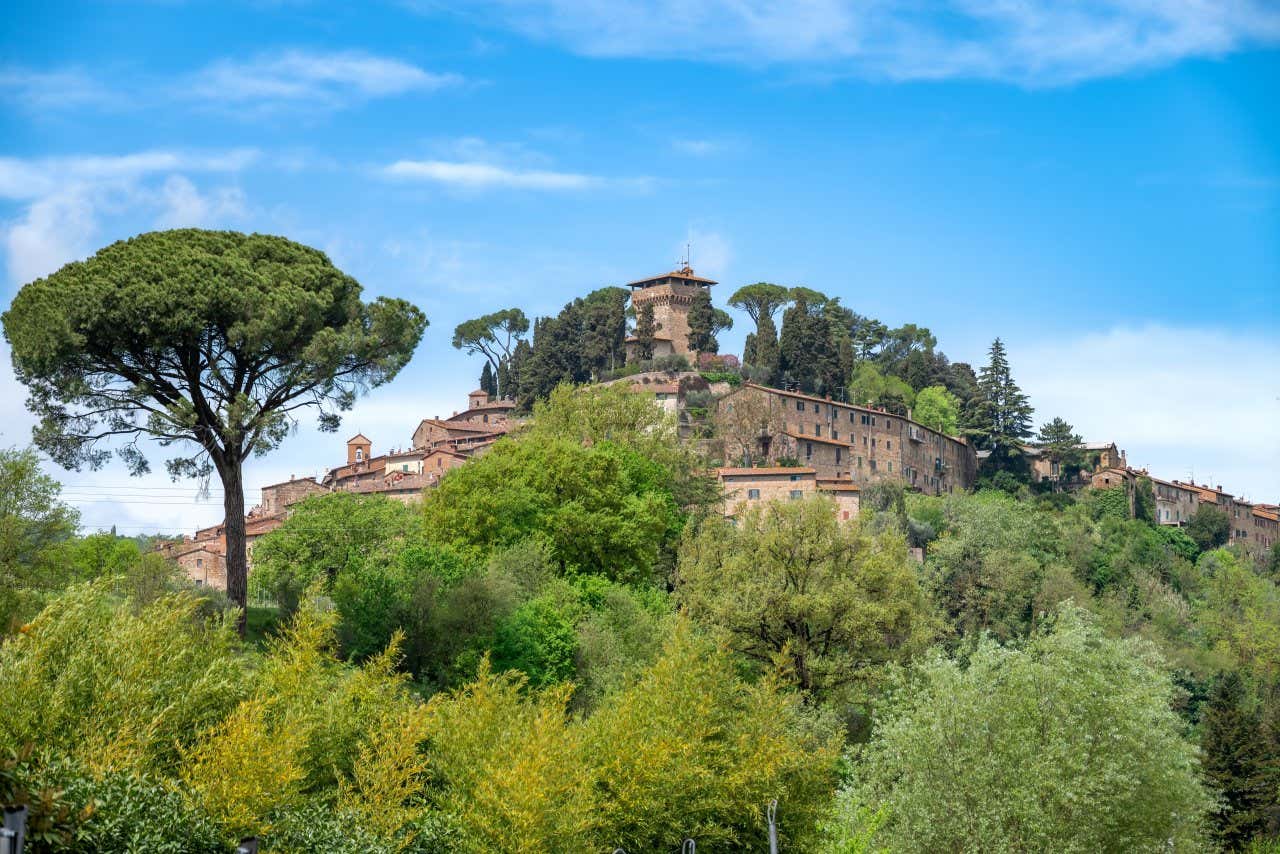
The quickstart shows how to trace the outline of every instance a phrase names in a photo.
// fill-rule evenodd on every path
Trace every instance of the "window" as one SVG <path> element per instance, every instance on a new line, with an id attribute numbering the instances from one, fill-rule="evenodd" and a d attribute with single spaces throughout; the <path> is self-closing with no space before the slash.
<path id="1" fill-rule="evenodd" d="M 841 463 L 842 455 L 842 448 L 837 447 L 835 451 L 835 461 L 837 465 Z"/>
<path id="2" fill-rule="evenodd" d="M 356 461 L 363 461 L 363 448 L 357 448 L 355 453 L 355 457 Z"/>
<path id="3" fill-rule="evenodd" d="M 857 466 L 860 470 L 863 466 L 863 459 L 860 455 L 857 458 Z"/>
<path id="4" fill-rule="evenodd" d="M 760 497 L 760 490 L 757 488 L 753 488 L 748 490 L 748 500 L 758 500 Z"/>
<path id="5" fill-rule="evenodd" d="M 813 454 L 813 447 L 812 443 L 806 442 L 806 460 L 811 459 Z"/>
<path id="6" fill-rule="evenodd" d="M 409 466 L 406 462 L 406 464 L 402 464 L 402 471 L 404 472 L 408 472 L 409 470 Z"/>
<path id="7" fill-rule="evenodd" d="M 804 402 L 797 400 L 796 403 L 796 410 L 799 412 L 803 412 L 805 408 L 804 406 Z"/>
<path id="8" fill-rule="evenodd" d="M 891 429 L 892 427 L 892 423 L 891 419 L 886 419 L 885 425 L 886 429 Z"/>
<path id="9" fill-rule="evenodd" d="M 822 434 L 822 425 L 817 424 L 814 429 L 815 430 L 814 435 L 820 437 Z"/>
<path id="10" fill-rule="evenodd" d="M 799 500 L 802 498 L 803 494 L 802 490 L 791 490 L 789 494 L 790 500 Z"/>
<path id="11" fill-rule="evenodd" d="M 876 444 L 876 438 L 872 437 L 870 441 L 870 447 L 875 450 Z"/>
<path id="12" fill-rule="evenodd" d="M 892 450 L 892 441 L 890 440 L 886 440 L 885 446 L 887 451 L 888 450 Z"/>
<path id="13" fill-rule="evenodd" d="M 839 434 L 837 430 L 833 427 L 831 431 L 831 438 L 839 440 Z"/>
<path id="14" fill-rule="evenodd" d="M 199 587 L 203 586 L 204 582 L 203 579 L 195 579 L 195 585 Z"/>
<path id="15" fill-rule="evenodd" d="M 203 559 L 201 558 L 197 558 L 196 560 L 196 564 L 197 568 L 201 568 L 203 565 Z"/>
<path id="16" fill-rule="evenodd" d="M 871 471 L 877 471 L 877 463 L 875 459 L 871 459 L 869 462 L 869 467 Z"/>
<path id="17" fill-rule="evenodd" d="M 820 410 L 820 408 L 819 404 L 815 403 L 813 405 L 813 411 L 817 414 Z"/>
<path id="18" fill-rule="evenodd" d="M 800 476 L 797 474 L 790 474 L 789 477 L 790 482 L 797 482 L 800 480 Z"/>
<path id="19" fill-rule="evenodd" d="M 887 469 L 888 473 L 892 473 L 893 469 L 893 464 L 890 460 L 887 464 Z"/>
<path id="20" fill-rule="evenodd" d="M 855 414 L 853 411 L 849 411 L 849 420 L 851 424 L 856 422 L 855 421 Z"/>

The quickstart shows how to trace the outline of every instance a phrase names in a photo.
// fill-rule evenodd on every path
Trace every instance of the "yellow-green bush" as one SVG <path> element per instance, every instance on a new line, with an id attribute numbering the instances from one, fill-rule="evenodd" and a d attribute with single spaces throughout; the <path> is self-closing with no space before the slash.
<path id="1" fill-rule="evenodd" d="M 828 800 L 841 741 L 833 724 L 810 719 L 796 696 L 781 692 L 770 682 L 750 686 L 737 677 L 727 654 L 708 646 L 685 625 L 678 627 L 658 659 L 632 686 L 606 698 L 594 716 L 584 719 L 566 715 L 567 688 L 530 693 L 515 675 L 494 675 L 485 666 L 476 682 L 455 693 L 435 698 L 430 706 L 430 758 L 440 786 L 435 795 L 436 806 L 452 815 L 466 851 L 610 850 L 619 845 L 630 851 L 666 850 L 690 835 L 706 850 L 735 850 L 762 845 L 766 834 L 765 807 L 772 798 L 780 800 L 783 836 L 800 851 Z"/>
<path id="2" fill-rule="evenodd" d="M 404 688 L 405 675 L 394 672 L 397 641 L 386 651 L 359 668 L 343 664 L 333 656 L 336 614 L 303 608 L 288 629 L 272 644 L 255 681 L 254 691 L 218 726 L 213 729 L 187 754 L 183 778 L 196 801 L 227 828 L 230 834 L 270 831 L 275 817 L 319 796 L 328 801 L 341 800 L 344 809 L 371 822 L 362 829 L 385 841 L 400 840 L 420 814 L 423 763 L 416 754 L 425 733 L 426 708 Z"/>
<path id="3" fill-rule="evenodd" d="M 230 622 L 199 618 L 200 597 L 186 593 L 165 595 L 138 609 L 111 593 L 111 579 L 69 589 L 0 648 L 0 750 L 30 743 L 98 770 L 137 770 L 164 774 L 174 772 L 183 745 L 192 744 L 200 733 L 225 717 L 248 689 L 248 673 Z"/>

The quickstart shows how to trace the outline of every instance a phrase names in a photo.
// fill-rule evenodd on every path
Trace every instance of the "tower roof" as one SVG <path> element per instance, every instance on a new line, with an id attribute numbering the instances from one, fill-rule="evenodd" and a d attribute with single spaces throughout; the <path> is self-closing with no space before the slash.
<path id="1" fill-rule="evenodd" d="M 718 283 L 714 280 L 695 275 L 693 269 L 686 264 L 681 269 L 630 282 L 626 286 L 633 289 L 648 287 L 664 283 L 669 280 L 673 279 L 679 282 L 700 286 L 708 287 Z"/>

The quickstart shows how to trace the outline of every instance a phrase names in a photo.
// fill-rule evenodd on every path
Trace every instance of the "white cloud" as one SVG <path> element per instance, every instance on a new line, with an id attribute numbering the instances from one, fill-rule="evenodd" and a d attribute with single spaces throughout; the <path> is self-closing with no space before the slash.
<path id="1" fill-rule="evenodd" d="M 67 69 L 45 72 L 9 67 L 0 69 L 0 98 L 12 100 L 32 109 L 46 109 L 87 105 L 101 105 L 117 99 L 99 80 L 80 69 Z"/>
<path id="2" fill-rule="evenodd" d="M 184 176 L 175 174 L 168 177 L 158 194 L 162 209 L 156 221 L 156 226 L 160 228 L 194 227 L 210 223 L 243 217 L 246 213 L 244 192 L 237 187 L 227 187 L 217 188 L 210 193 L 202 193 L 191 180 Z"/>
<path id="3" fill-rule="evenodd" d="M 232 174 L 254 163 L 258 154 L 249 148 L 217 152 L 146 151 L 117 156 L 80 156 L 28 159 L 0 157 L 0 198 L 27 203 L 26 209 L 15 221 L 0 224 L 0 241 L 11 281 L 17 285 L 51 273 L 67 262 L 89 255 L 98 240 L 102 213 L 153 212 L 156 227 L 212 225 L 240 218 L 246 213 L 243 194 L 237 187 L 219 187 L 202 192 L 186 174 Z"/>
<path id="4" fill-rule="evenodd" d="M 653 182 L 648 178 L 617 178 L 552 169 L 550 158 L 519 143 L 496 143 L 475 136 L 434 141 L 430 147 L 432 156 L 420 159 L 400 159 L 381 168 L 380 174 L 391 179 L 434 183 L 468 191 L 507 189 L 546 191 L 580 191 L 607 188 L 647 189 Z"/>
<path id="5" fill-rule="evenodd" d="M 1280 7 L 1269 0 L 948 0 L 935 4 L 849 0 L 802 0 L 796 3 L 750 0 L 491 0 L 488 7 L 497 18 L 533 37 L 562 43 L 580 53 L 596 56 L 633 56 L 716 61 L 755 65 L 783 63 L 810 67 L 835 75 L 850 74 L 902 80 L 961 77 L 1010 81 L 1028 85 L 1055 85 L 1167 65 L 1190 57 L 1216 57 L 1239 49 L 1280 42 Z"/>
<path id="6" fill-rule="evenodd" d="M 94 155 L 36 158 L 0 157 L 0 198 L 26 200 L 64 191 L 69 186 L 95 185 L 130 182 L 149 174 L 180 171 L 197 172 L 236 172 L 248 167 L 259 158 L 255 149 L 241 148 L 214 152 L 192 152 L 158 149 L 123 155 Z"/>
<path id="7" fill-rule="evenodd" d="M 1148 467 L 1156 476 L 1222 484 L 1227 491 L 1256 500 L 1280 501 L 1280 374 L 1271 367 L 1280 363 L 1280 342 L 1276 338 L 1215 330 L 1150 326 L 1139 328 L 1121 327 L 1071 338 L 1010 345 L 1010 356 L 1016 378 L 1035 404 L 1037 425 L 1060 414 L 1090 441 L 1112 440 L 1127 451 L 1130 465 Z"/>
<path id="8" fill-rule="evenodd" d="M 299 50 L 289 50 L 275 55 L 262 55 L 248 61 L 220 60 L 193 75 L 183 88 L 200 98 L 217 102 L 254 103 L 261 105 L 312 105 L 326 107 L 340 107 L 355 101 L 398 95 L 416 91 L 434 91 L 462 83 L 462 78 L 457 74 L 429 72 L 415 65 L 400 60 L 354 51 L 324 53 Z"/>
<path id="9" fill-rule="evenodd" d="M 386 167 L 383 172 L 389 177 L 428 181 L 471 189 L 484 189 L 498 187 L 543 190 L 580 190 L 593 188 L 603 183 L 602 179 L 591 175 L 543 170 L 517 170 L 482 162 L 471 162 L 428 160 L 400 160 Z"/>

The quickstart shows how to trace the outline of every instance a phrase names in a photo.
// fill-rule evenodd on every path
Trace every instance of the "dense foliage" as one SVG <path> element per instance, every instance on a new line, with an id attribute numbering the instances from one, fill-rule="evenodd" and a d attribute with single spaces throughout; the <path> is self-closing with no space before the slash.
<path id="1" fill-rule="evenodd" d="M 888 481 L 862 490 L 860 517 L 841 521 L 826 498 L 766 503 L 726 521 L 696 444 L 680 441 L 674 419 L 620 385 L 554 388 L 533 404 L 532 422 L 445 478 L 419 505 L 345 493 L 310 498 L 255 546 L 255 598 L 276 600 L 275 621 L 258 645 L 240 642 L 225 598 L 188 588 L 165 560 L 111 534 L 80 535 L 33 459 L 11 451 L 6 463 L 28 473 L 11 508 L 8 576 L 22 606 L 0 651 L 0 799 L 32 803 L 35 851 L 221 851 L 248 832 L 276 851 L 665 851 L 692 837 L 701 850 L 764 850 L 770 801 L 777 800 L 782 851 L 1120 851 L 1273 848 L 1280 833 L 1280 597 L 1270 565 L 1198 531 L 1156 525 L 1140 488 L 1032 493 L 1024 487 L 927 497 Z M 1071 428 L 1050 421 L 1045 446 Z M 848 340 L 861 353 L 875 329 Z M 769 413 L 740 412 L 750 429 Z"/>

